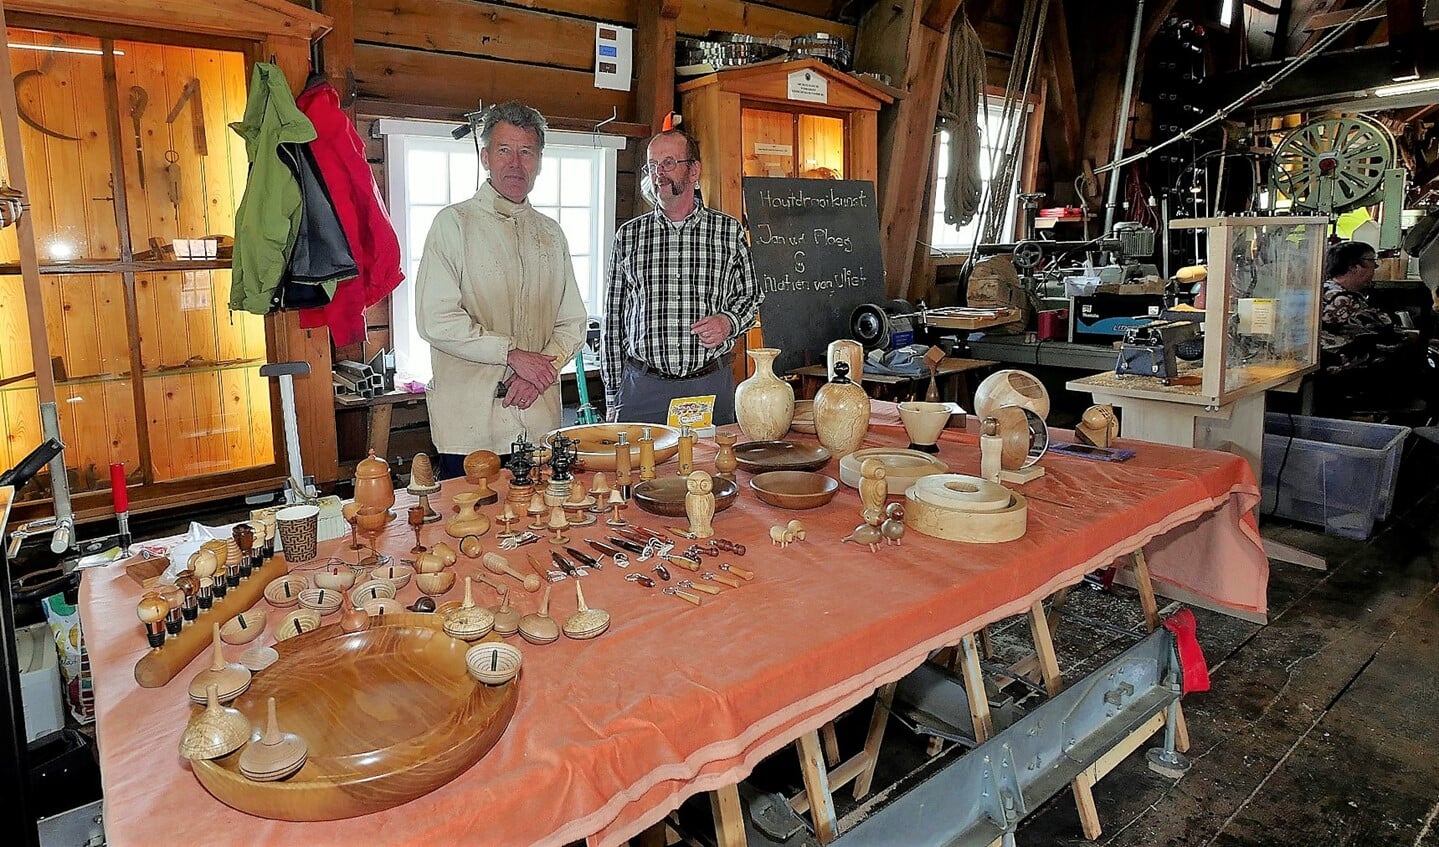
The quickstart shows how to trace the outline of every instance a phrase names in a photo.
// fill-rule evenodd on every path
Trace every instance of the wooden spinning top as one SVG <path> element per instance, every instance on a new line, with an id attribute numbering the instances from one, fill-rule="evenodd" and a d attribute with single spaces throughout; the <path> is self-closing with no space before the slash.
<path id="1" fill-rule="evenodd" d="M 250 737 L 251 728 L 248 719 L 240 711 L 220 704 L 217 687 L 212 684 L 206 689 L 205 700 L 207 707 L 199 714 L 191 718 L 180 741 L 179 750 L 181 757 L 193 760 L 202 760 L 218 758 L 233 752 L 243 746 Z"/>
<path id="2" fill-rule="evenodd" d="M 276 702 L 274 696 L 267 699 L 267 722 L 265 730 L 258 741 L 249 745 L 242 753 L 239 762 L 239 769 L 244 776 L 254 781 L 265 782 L 281 780 L 297 772 L 305 763 L 308 751 L 307 743 L 297 735 L 279 730 L 276 715 Z"/>
<path id="3" fill-rule="evenodd" d="M 611 616 L 608 612 L 598 609 L 591 609 L 587 607 L 580 583 L 576 579 L 577 611 L 566 620 L 562 630 L 567 637 L 578 640 L 594 639 L 610 628 Z"/>
<path id="4" fill-rule="evenodd" d="M 536 612 L 522 616 L 519 622 L 519 633 L 526 641 L 536 644 L 547 644 L 556 640 L 559 636 L 559 627 L 553 619 L 548 614 L 551 585 L 546 583 L 539 608 Z"/>
<path id="5" fill-rule="evenodd" d="M 452 637 L 467 641 L 475 641 L 490 632 L 494 626 L 494 615 L 487 609 L 476 606 L 473 600 L 471 578 L 466 575 L 464 598 L 461 606 L 445 616 L 443 623 L 443 630 Z"/>
<path id="6" fill-rule="evenodd" d="M 238 663 L 228 663 L 223 655 L 220 631 L 220 624 L 216 623 L 212 625 L 213 637 L 213 658 L 211 667 L 198 673 L 192 680 L 188 688 L 191 699 L 197 703 L 205 703 L 207 687 L 216 686 L 218 699 L 222 702 L 229 702 L 242 693 L 250 686 L 252 674 L 249 669 Z"/>
<path id="7" fill-rule="evenodd" d="M 498 606 L 493 609 L 494 621 L 494 631 L 503 636 L 509 636 L 518 632 L 521 615 L 519 611 L 509 604 L 508 588 L 501 587 L 499 594 L 500 602 Z"/>
<path id="8" fill-rule="evenodd" d="M 353 633 L 367 630 L 371 623 L 370 615 L 360 608 L 353 605 L 343 613 L 339 622 L 342 630 L 347 633 Z"/>

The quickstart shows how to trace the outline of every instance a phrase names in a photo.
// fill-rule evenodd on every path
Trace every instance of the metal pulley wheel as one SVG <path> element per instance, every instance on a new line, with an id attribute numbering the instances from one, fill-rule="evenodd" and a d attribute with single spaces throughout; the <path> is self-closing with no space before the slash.
<path id="1" fill-rule="evenodd" d="M 868 350 L 887 346 L 891 335 L 892 327 L 891 316 L 912 315 L 916 310 L 913 305 L 903 300 L 891 300 L 882 305 L 878 304 L 861 304 L 855 307 L 851 314 L 850 327 L 852 337 Z"/>
<path id="2" fill-rule="evenodd" d="M 1037 241 L 1027 240 L 1016 243 L 1012 256 L 1012 264 L 1021 271 L 1031 271 L 1035 269 L 1042 263 L 1044 257 L 1043 246 Z"/>
<path id="3" fill-rule="evenodd" d="M 1394 137 L 1384 126 L 1365 116 L 1313 119 L 1287 135 L 1275 149 L 1270 177 L 1272 188 L 1292 200 L 1295 209 L 1328 213 L 1340 213 L 1376 202 L 1382 192 L 1386 172 L 1398 158 Z"/>

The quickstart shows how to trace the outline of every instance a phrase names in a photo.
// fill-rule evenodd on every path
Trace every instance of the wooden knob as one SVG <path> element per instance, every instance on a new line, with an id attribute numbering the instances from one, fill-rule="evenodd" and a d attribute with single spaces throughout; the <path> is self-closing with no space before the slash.
<path id="1" fill-rule="evenodd" d="M 142 598 L 137 607 L 137 615 L 142 622 L 148 625 L 158 623 L 164 620 L 171 607 L 165 600 L 154 594 L 147 594 Z"/>

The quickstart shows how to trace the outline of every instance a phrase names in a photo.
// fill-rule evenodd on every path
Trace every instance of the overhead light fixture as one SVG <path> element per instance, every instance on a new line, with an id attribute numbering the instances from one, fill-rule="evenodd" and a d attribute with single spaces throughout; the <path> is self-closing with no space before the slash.
<path id="1" fill-rule="evenodd" d="M 61 45 L 50 45 L 19 43 L 12 42 L 9 46 L 14 49 L 77 54 L 84 55 L 103 56 L 103 50 L 92 48 L 73 47 Z M 120 56 L 125 55 L 123 51 L 115 50 L 113 55 Z"/>
<path id="2" fill-rule="evenodd" d="M 1373 90 L 1373 94 L 1378 97 L 1386 97 L 1439 90 L 1439 77 L 1422 79 L 1377 87 Z"/>

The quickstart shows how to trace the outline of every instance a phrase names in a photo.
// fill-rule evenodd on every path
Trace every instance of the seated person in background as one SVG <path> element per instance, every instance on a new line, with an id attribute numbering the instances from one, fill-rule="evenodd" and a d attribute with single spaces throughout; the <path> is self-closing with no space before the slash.
<path id="1" fill-rule="evenodd" d="M 1427 377 L 1422 370 L 1423 350 L 1418 332 L 1399 328 L 1390 315 L 1370 303 L 1365 293 L 1372 283 L 1378 263 L 1374 249 L 1368 244 L 1350 241 L 1330 246 L 1326 258 L 1326 275 L 1321 294 L 1320 360 L 1326 383 L 1332 386 L 1334 395 L 1321 398 L 1334 412 L 1370 409 L 1369 403 L 1381 402 L 1384 409 L 1402 405 L 1404 398 L 1417 394 Z"/>

